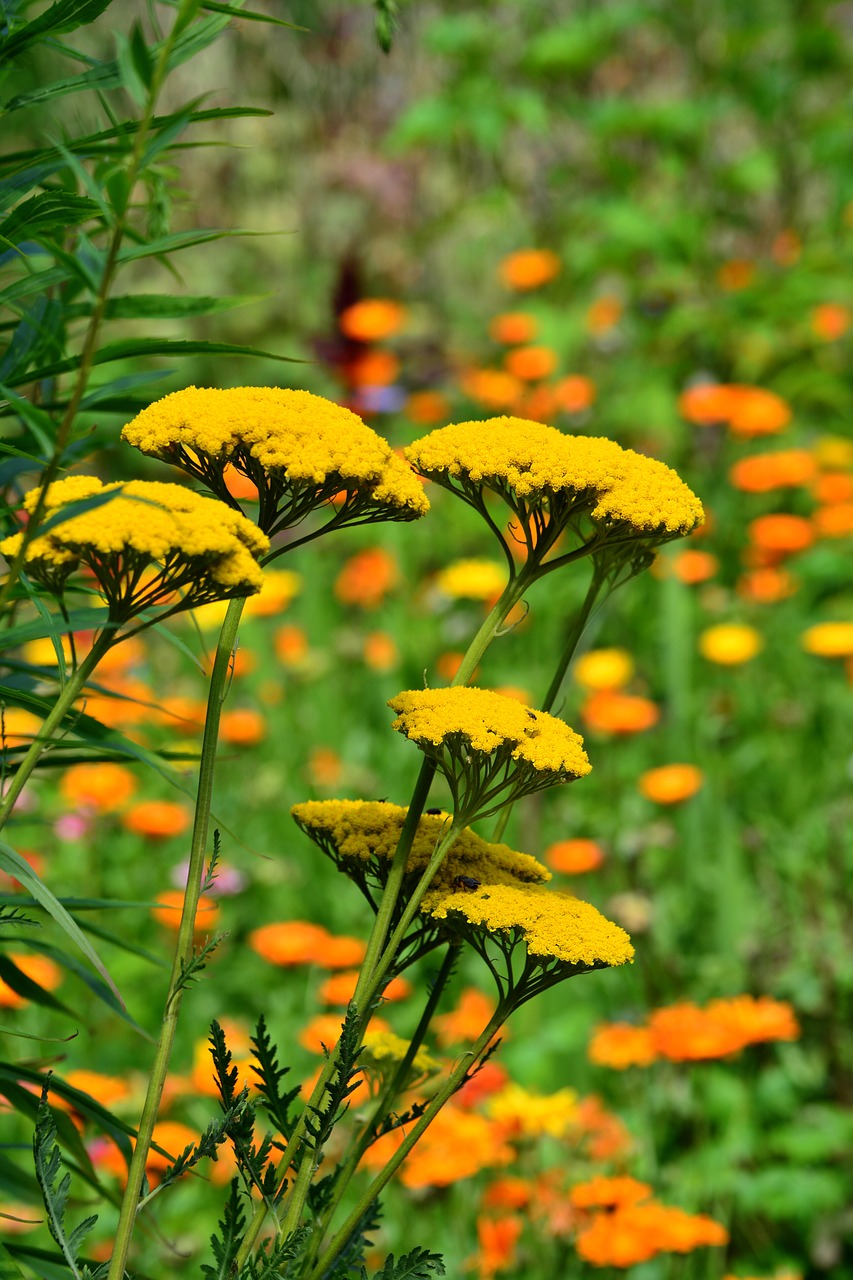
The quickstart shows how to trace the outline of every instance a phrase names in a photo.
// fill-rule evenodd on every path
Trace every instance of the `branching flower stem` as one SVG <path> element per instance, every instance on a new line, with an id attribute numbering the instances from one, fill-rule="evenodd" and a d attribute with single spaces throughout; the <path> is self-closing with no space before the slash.
<path id="1" fill-rule="evenodd" d="M 501 1002 L 473 1047 L 461 1056 L 423 1115 L 413 1126 L 400 1146 L 382 1170 L 366 1189 L 347 1219 L 333 1238 L 313 1270 L 309 1274 L 306 1280 L 322 1280 L 360 1222 L 366 1211 L 381 1193 L 420 1138 L 447 1102 L 462 1084 L 466 1075 L 476 1063 L 512 1010 L 511 1006 Z"/>
<path id="2" fill-rule="evenodd" d="M 376 916 L 353 1000 L 360 1012 L 362 1034 L 370 1015 L 372 1002 L 425 892 L 449 847 L 461 828 L 453 826 L 441 841 L 390 940 L 386 943 L 405 874 L 405 870 L 416 830 L 426 804 L 436 769 L 435 761 L 424 758 Z M 452 686 L 465 685 L 470 681 L 486 650 L 499 633 L 507 615 L 538 575 L 536 569 L 526 566 L 512 572 L 506 586 L 473 639 L 452 682 Z M 334 1052 L 328 1058 L 303 1113 L 289 1138 L 287 1151 L 278 1170 L 277 1195 L 283 1191 L 285 1180 L 291 1168 L 296 1166 L 307 1131 L 306 1121 L 314 1109 L 320 1107 L 328 1085 L 337 1068 L 337 1056 Z M 297 1177 L 288 1199 L 288 1210 L 280 1228 L 285 1236 L 298 1226 L 314 1173 L 313 1153 L 306 1153 L 298 1166 Z M 250 1222 L 232 1268 L 232 1274 L 237 1275 L 251 1254 L 259 1237 L 267 1210 L 261 1203 Z"/>
<path id="3" fill-rule="evenodd" d="M 186 886 L 178 935 L 159 1037 L 121 1207 L 114 1248 L 107 1280 L 123 1280 L 150 1147 L 171 1058 L 183 992 L 183 978 L 192 960 L 195 922 L 205 864 L 217 745 L 222 706 L 228 690 L 231 661 L 245 599 L 231 599 L 219 636 L 210 682 L 206 718 L 199 765 L 199 776 Z"/>

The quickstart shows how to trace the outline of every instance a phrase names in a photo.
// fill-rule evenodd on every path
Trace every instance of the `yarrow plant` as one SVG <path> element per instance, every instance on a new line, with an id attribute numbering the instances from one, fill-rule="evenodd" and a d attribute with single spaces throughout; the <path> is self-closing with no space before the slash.
<path id="1" fill-rule="evenodd" d="M 510 580 L 465 654 L 451 688 L 402 691 L 390 700 L 394 729 L 422 753 L 421 770 L 409 804 L 335 800 L 300 804 L 292 812 L 298 825 L 360 890 L 375 914 L 372 931 L 336 1045 L 331 1044 L 310 1099 L 296 1118 L 278 1087 L 281 1073 L 263 1025 L 254 1041 L 261 1092 L 284 1144 L 251 1142 L 256 1104 L 238 1090 L 225 1035 L 215 1023 L 211 1042 L 224 1119 L 171 1170 L 165 1185 L 230 1138 L 244 1188 L 234 1185 L 216 1250 L 219 1276 L 255 1277 L 288 1259 L 288 1275 L 320 1280 L 358 1247 L 382 1190 L 455 1093 L 474 1078 L 502 1025 L 523 1003 L 569 977 L 630 962 L 634 952 L 627 933 L 574 895 L 546 887 L 551 873 L 534 856 L 478 836 L 471 824 L 505 812 L 518 798 L 585 778 L 591 768 L 581 737 L 553 713 L 467 683 L 515 603 L 540 578 L 590 555 L 597 596 L 647 564 L 654 546 L 687 532 L 701 519 L 700 503 L 671 469 L 604 440 L 572 437 L 518 418 L 443 427 L 406 451 L 414 467 L 476 508 L 505 547 Z M 162 1024 L 122 1203 L 108 1278 L 120 1280 L 126 1272 L 137 1213 L 152 1198 L 144 1183 L 184 991 L 205 960 L 192 943 L 205 873 L 215 755 L 223 700 L 244 599 L 262 586 L 262 565 L 345 525 L 419 518 L 430 509 L 420 481 L 354 413 L 306 392 L 246 387 L 227 390 L 187 388 L 145 408 L 123 431 L 125 441 L 185 471 L 213 497 L 179 485 L 137 481 L 107 485 L 92 477 L 70 477 L 24 499 L 25 511 L 41 501 L 48 518 L 22 551 L 27 573 L 62 602 L 82 567 L 106 602 L 105 641 L 80 668 L 74 694 L 106 647 L 168 615 L 213 600 L 229 600 L 211 675 L 187 881 Z M 444 990 L 465 947 L 480 955 L 496 983 L 497 1004 L 468 1051 L 444 1073 L 425 1045 Z M 414 1035 L 407 1042 L 369 1024 L 386 989 L 424 955 L 444 951 Z M 370 1099 L 321 1195 L 315 1171 L 362 1078 L 371 1082 Z M 404 1138 L 348 1210 L 361 1162 L 378 1138 L 401 1125 L 399 1106 L 415 1090 Z M 558 675 L 571 656 L 591 608 L 589 599 L 570 628 Z M 513 523 L 507 536 L 485 501 L 489 490 L 507 502 Z M 450 792 L 448 811 L 424 812 L 436 776 Z M 517 572 L 507 537 L 524 540 L 527 558 Z M 46 743 L 38 739 L 22 767 L 25 782 Z M 18 533 L 1 545 L 13 557 L 22 544 Z M 275 1224 L 272 1244 L 261 1237 L 268 1217 Z"/>

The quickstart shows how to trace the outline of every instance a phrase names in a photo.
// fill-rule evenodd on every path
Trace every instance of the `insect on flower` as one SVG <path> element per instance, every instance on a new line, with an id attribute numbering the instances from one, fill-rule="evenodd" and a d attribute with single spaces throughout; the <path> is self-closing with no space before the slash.
<path id="1" fill-rule="evenodd" d="M 457 890 L 465 890 L 473 892 L 479 888 L 481 883 L 480 880 L 470 876 L 460 874 L 453 879 L 453 888 Z"/>

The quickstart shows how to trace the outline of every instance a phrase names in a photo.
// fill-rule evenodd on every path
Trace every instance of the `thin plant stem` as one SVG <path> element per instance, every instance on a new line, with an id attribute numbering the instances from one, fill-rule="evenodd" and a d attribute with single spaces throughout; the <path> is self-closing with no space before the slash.
<path id="1" fill-rule="evenodd" d="M 179 930 L 159 1036 L 127 1182 L 123 1196 L 108 1280 L 123 1280 L 144 1178 L 146 1164 L 171 1058 L 180 1010 L 185 976 L 193 956 L 195 920 L 204 870 L 221 711 L 228 690 L 231 661 L 245 598 L 231 599 L 220 632 L 210 682 L 204 732 L 199 765 L 199 775 L 187 878 Z"/>
<path id="2" fill-rule="evenodd" d="M 427 1109 L 408 1134 L 401 1145 L 365 1191 L 343 1225 L 335 1235 L 314 1269 L 309 1274 L 307 1280 L 321 1280 L 346 1244 L 371 1205 L 381 1193 L 420 1138 L 462 1082 L 467 1073 L 487 1047 L 511 1010 L 501 1003 L 473 1047 L 461 1056 Z"/>
<path id="3" fill-rule="evenodd" d="M 582 636 L 606 578 L 606 574 L 594 563 L 593 574 L 585 597 L 580 609 L 569 625 L 560 659 L 540 709 L 546 712 L 550 712 L 559 694 L 567 671 Z M 494 842 L 499 842 L 502 838 L 513 809 L 513 803 L 509 802 L 500 812 L 492 838 Z"/>
<path id="4" fill-rule="evenodd" d="M 322 1221 L 316 1229 L 316 1246 L 309 1261 L 313 1261 L 339 1205 L 364 1153 L 371 1144 L 378 1125 L 390 1114 L 391 1106 L 404 1087 L 410 1070 L 426 1035 L 439 1002 L 457 961 L 462 941 L 455 940 L 449 946 L 405 1055 L 386 1084 L 369 1119 L 365 1123 L 359 1135 L 355 1136 L 345 1160 L 339 1170 L 332 1199 Z"/>
<path id="5" fill-rule="evenodd" d="M 57 699 L 14 774 L 0 806 L 0 830 L 5 825 L 23 788 L 31 775 L 45 749 L 51 745 L 53 734 L 84 689 L 90 676 L 105 653 L 113 644 L 120 643 L 111 631 L 103 630 L 88 653 L 68 678 Z"/>
<path id="6" fill-rule="evenodd" d="M 422 763 L 371 933 L 353 1000 L 360 1011 L 366 1009 L 393 957 L 391 945 L 382 953 L 402 884 L 417 825 L 422 815 L 436 769 L 436 763 L 425 757 Z M 510 610 L 521 598 L 536 576 L 524 566 L 519 573 L 512 576 L 471 642 L 452 682 L 452 687 L 467 684 L 486 650 L 497 635 Z M 276 1196 L 281 1194 L 288 1173 L 299 1155 L 307 1130 L 307 1120 L 313 1108 L 318 1107 L 337 1067 L 337 1055 L 333 1052 L 326 1061 L 309 1100 L 289 1139 L 286 1153 L 278 1169 Z M 257 1243 L 268 1207 L 263 1203 L 256 1208 L 232 1267 L 232 1274 L 238 1274 Z M 292 1189 L 286 1218 L 281 1230 L 288 1230 L 297 1204 L 300 1212 L 313 1176 L 313 1160 L 305 1158 L 300 1166 L 296 1184 Z M 392 940 L 395 949 L 400 937 L 399 925 Z M 405 920 L 407 928 L 417 906 L 417 902 Z M 437 869 L 432 859 L 430 879 Z"/>

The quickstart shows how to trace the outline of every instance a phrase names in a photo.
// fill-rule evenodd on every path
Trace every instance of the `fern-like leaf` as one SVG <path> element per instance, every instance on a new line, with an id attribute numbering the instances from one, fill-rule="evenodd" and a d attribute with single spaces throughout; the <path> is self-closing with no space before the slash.
<path id="1" fill-rule="evenodd" d="M 257 1065 L 253 1064 L 252 1069 L 258 1078 L 257 1088 L 263 1099 L 262 1105 L 282 1136 L 288 1140 L 294 1123 L 290 1113 L 291 1107 L 300 1094 L 299 1086 L 287 1091 L 282 1091 L 281 1084 L 290 1068 L 279 1066 L 276 1048 L 268 1032 L 264 1015 L 258 1021 L 255 1035 L 252 1039 L 253 1052 Z"/>
<path id="2" fill-rule="evenodd" d="M 97 1216 L 87 1217 L 68 1233 L 65 1218 L 71 1175 L 67 1172 L 58 1183 L 57 1178 L 61 1165 L 61 1153 L 57 1141 L 56 1129 L 48 1101 L 50 1078 L 48 1073 L 43 1086 L 33 1139 L 35 1170 L 47 1214 L 47 1225 L 75 1280 L 85 1280 L 85 1273 L 78 1264 L 79 1246 L 97 1221 Z"/>
<path id="3" fill-rule="evenodd" d="M 393 1254 L 388 1255 L 381 1269 L 375 1273 L 373 1280 L 427 1280 L 431 1275 L 442 1276 L 446 1274 L 442 1256 L 416 1246 L 413 1250 L 396 1260 Z M 367 1272 L 363 1271 L 362 1275 L 366 1280 Z"/>

